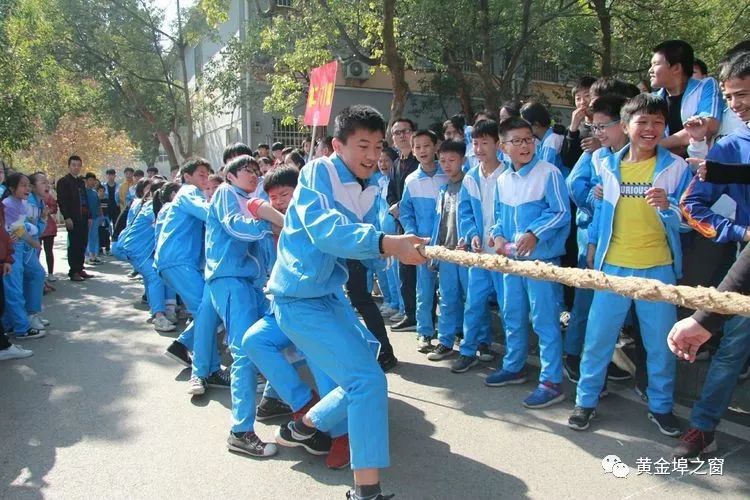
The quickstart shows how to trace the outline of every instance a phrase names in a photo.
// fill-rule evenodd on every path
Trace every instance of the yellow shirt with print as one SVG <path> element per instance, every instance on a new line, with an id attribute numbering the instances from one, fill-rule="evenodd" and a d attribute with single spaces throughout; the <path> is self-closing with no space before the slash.
<path id="1" fill-rule="evenodd" d="M 620 166 L 621 178 L 620 197 L 615 208 L 612 237 L 604 261 L 608 264 L 623 267 L 641 269 L 672 264 L 672 257 L 665 230 L 657 209 L 647 204 L 645 194 L 651 187 L 656 164 L 656 156 L 649 159 L 634 163 L 622 162 Z"/>

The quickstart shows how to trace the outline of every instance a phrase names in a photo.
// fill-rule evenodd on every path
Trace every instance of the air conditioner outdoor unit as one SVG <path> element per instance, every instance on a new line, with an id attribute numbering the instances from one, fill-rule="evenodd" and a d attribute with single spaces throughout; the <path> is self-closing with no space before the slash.
<path id="1" fill-rule="evenodd" d="M 345 78 L 348 79 L 365 80 L 369 79 L 370 75 L 370 66 L 362 62 L 358 61 L 351 61 L 345 65 Z"/>

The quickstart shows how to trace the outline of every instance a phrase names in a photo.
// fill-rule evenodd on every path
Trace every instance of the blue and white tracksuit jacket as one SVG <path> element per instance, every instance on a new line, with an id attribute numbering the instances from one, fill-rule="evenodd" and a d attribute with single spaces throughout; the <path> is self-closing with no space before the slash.
<path id="1" fill-rule="evenodd" d="M 547 130 L 541 140 L 536 141 L 536 146 L 535 150 L 536 156 L 540 159 L 548 162 L 558 167 L 565 178 L 571 172 L 569 168 L 564 166 L 560 153 L 564 140 L 564 136 L 559 134 L 554 133 L 552 127 L 547 129 Z"/>
<path id="2" fill-rule="evenodd" d="M 612 293 L 596 291 L 589 315 L 580 370 L 576 404 L 587 408 L 595 407 L 605 381 L 607 367 L 611 359 L 620 330 L 633 302 L 647 353 L 648 390 L 649 408 L 658 414 L 672 411 L 676 360 L 667 347 L 667 336 L 676 319 L 676 307 L 665 303 L 634 300 Z M 666 210 L 657 209 L 673 259 L 672 264 L 640 269 L 622 267 L 604 263 L 612 236 L 615 212 L 621 193 L 620 164 L 630 148 L 626 147 L 614 154 L 603 157 L 598 170 L 603 188 L 603 198 L 596 208 L 593 220 L 589 226 L 589 242 L 596 245 L 594 268 L 616 276 L 649 278 L 673 285 L 681 275 L 682 259 L 680 240 L 681 216 L 678 203 L 692 176 L 689 168 L 684 160 L 661 147 L 657 148 L 656 163 L 652 186 L 666 190 L 670 205 Z"/>
<path id="3" fill-rule="evenodd" d="M 495 208 L 495 223 L 492 229 L 492 238 L 501 237 L 510 242 L 516 241 L 519 236 L 529 232 L 534 234 L 538 240 L 535 248 L 527 258 L 559 264 L 559 257 L 565 253 L 565 243 L 569 233 L 570 223 L 569 195 L 562 174 L 556 166 L 535 156 L 532 160 L 517 171 L 512 168 L 505 170 L 498 180 Z M 542 281 L 506 274 L 504 280 L 503 318 L 506 334 L 506 351 L 502 365 L 504 370 L 515 373 L 523 371 L 528 353 L 529 313 L 533 327 L 539 338 L 541 367 L 540 382 L 562 383 L 562 344 L 557 297 L 560 285 L 550 281 Z"/>
<path id="4" fill-rule="evenodd" d="M 277 258 L 268 286 L 274 297 L 274 312 L 279 325 L 288 338 L 305 354 L 309 362 L 319 368 L 339 386 L 320 401 L 313 409 L 314 423 L 331 415 L 343 415 L 347 409 L 352 469 L 382 468 L 389 466 L 387 391 L 386 379 L 376 360 L 377 342 L 358 320 L 351 305 L 343 300 L 341 291 L 348 278 L 346 259 L 380 259 L 380 240 L 383 234 L 376 226 L 378 188 L 374 180 L 359 181 L 336 154 L 328 158 L 319 158 L 307 164 L 300 174 L 299 182 L 285 217 L 285 224 L 280 237 Z"/>
<path id="5" fill-rule="evenodd" d="M 437 201 L 440 189 L 448 183 L 448 178 L 442 171 L 439 165 L 436 161 L 433 175 L 426 174 L 421 165 L 405 179 L 404 190 L 399 208 L 399 219 L 406 234 L 412 234 L 422 237 L 430 237 L 433 233 Z M 435 275 L 426 263 L 417 267 L 416 308 L 417 331 L 418 335 L 430 338 L 434 335 L 434 328 L 432 314 L 436 282 Z"/>
<path id="6" fill-rule="evenodd" d="M 683 93 L 681 103 L 681 118 L 683 123 L 693 116 L 698 115 L 715 119 L 721 121 L 724 109 L 724 102 L 718 82 L 713 77 L 708 77 L 702 80 L 690 78 Z M 654 93 L 666 100 L 668 96 L 666 89 L 660 89 Z M 671 135 L 668 128 L 665 131 L 665 136 Z"/>

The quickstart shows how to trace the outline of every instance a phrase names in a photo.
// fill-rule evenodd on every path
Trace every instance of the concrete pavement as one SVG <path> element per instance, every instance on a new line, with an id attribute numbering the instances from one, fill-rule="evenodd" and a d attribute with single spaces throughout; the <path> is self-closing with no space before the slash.
<path id="1" fill-rule="evenodd" d="M 60 279 L 56 292 L 45 298 L 45 316 L 53 322 L 46 338 L 25 343 L 36 352 L 31 359 L 0 363 L 0 498 L 292 498 L 341 499 L 352 480 L 350 471 L 327 471 L 322 460 L 297 449 L 282 449 L 276 457 L 262 461 L 228 453 L 225 444 L 229 426 L 229 392 L 210 388 L 205 397 L 191 401 L 185 390 L 189 373 L 162 354 L 174 335 L 157 334 L 147 322 L 146 308 L 138 304 L 143 286 L 126 278 L 127 265 L 111 260 L 93 270 L 98 277 L 79 285 Z M 750 494 L 750 430 L 733 422 L 722 426 L 719 457 L 724 459 L 722 475 L 690 475 L 672 471 L 670 451 L 676 440 L 661 435 L 646 418 L 646 409 L 623 384 L 610 387 L 615 392 L 600 404 L 600 416 L 588 432 L 575 432 L 565 426 L 573 400 L 545 410 L 524 410 L 520 404 L 533 384 L 492 389 L 482 386 L 488 365 L 459 376 L 449 373 L 447 362 L 433 363 L 417 352 L 413 334 L 391 334 L 400 364 L 389 376 L 392 467 L 384 473 L 383 485 L 400 499 L 499 498 L 748 498 Z M 644 458 L 670 460 L 668 475 L 637 474 L 638 460 Z M 631 469 L 627 478 L 618 478 L 602 470 L 601 462 L 606 455 L 616 455 Z M 58 277 L 65 273 L 63 238 L 57 238 Z M 272 439 L 277 424 L 257 424 L 256 431 L 264 439 Z"/>

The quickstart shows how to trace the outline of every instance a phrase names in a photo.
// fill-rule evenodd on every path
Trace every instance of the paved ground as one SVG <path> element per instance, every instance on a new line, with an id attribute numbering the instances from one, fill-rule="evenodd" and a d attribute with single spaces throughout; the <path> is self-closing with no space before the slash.
<path id="1" fill-rule="evenodd" d="M 36 352 L 32 358 L 0 364 L 0 498 L 341 498 L 352 478 L 348 471 L 327 471 L 322 459 L 284 448 L 274 459 L 259 461 L 227 453 L 224 442 L 228 431 L 229 392 L 213 390 L 200 400 L 191 401 L 185 391 L 188 372 L 161 354 L 171 338 L 153 331 L 139 302 L 141 284 L 127 280 L 125 264 L 111 262 L 96 268 L 97 278 L 81 285 L 59 280 L 58 291 L 45 299 L 45 316 L 54 322 L 47 338 L 27 343 Z M 734 423 L 723 424 L 720 439 L 723 475 L 681 475 L 669 466 L 670 475 L 635 474 L 639 457 L 668 459 L 674 440 L 661 435 L 645 418 L 646 408 L 622 385 L 600 405 L 600 418 L 590 433 L 570 431 L 564 424 L 573 405 L 571 401 L 543 411 L 527 411 L 519 405 L 532 385 L 492 390 L 481 385 L 488 368 L 461 375 L 449 374 L 446 363 L 431 363 L 416 351 L 412 334 L 395 334 L 392 339 L 402 363 L 389 376 L 392 467 L 384 474 L 384 485 L 401 499 L 496 498 L 658 498 L 750 497 L 750 429 Z M 631 468 L 629 477 L 620 479 L 601 470 L 602 458 L 613 453 Z M 276 426 L 259 424 L 256 431 L 262 438 L 271 438 Z M 61 247 L 57 248 L 60 272 L 66 271 Z"/>

